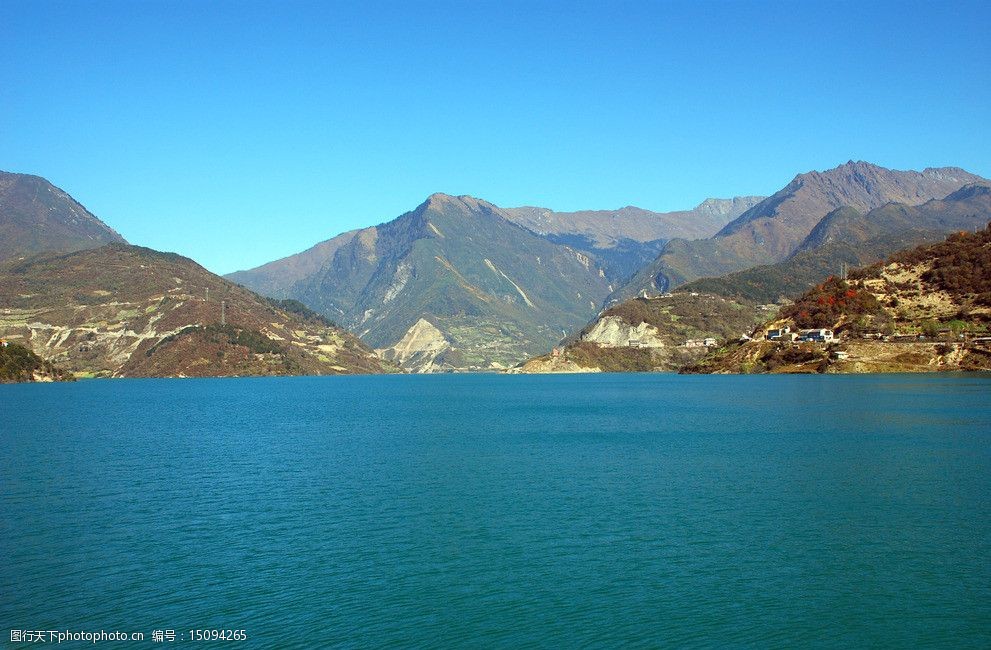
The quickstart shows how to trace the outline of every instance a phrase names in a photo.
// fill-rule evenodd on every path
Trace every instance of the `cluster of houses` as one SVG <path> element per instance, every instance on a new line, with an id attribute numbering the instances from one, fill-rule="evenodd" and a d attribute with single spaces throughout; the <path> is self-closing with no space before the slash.
<path id="1" fill-rule="evenodd" d="M 835 340 L 833 330 L 824 328 L 810 329 L 804 329 L 797 332 L 792 332 L 790 327 L 782 327 L 784 328 L 770 329 L 766 335 L 766 339 L 770 341 L 789 342 L 809 342 L 828 343 Z"/>
<path id="2" fill-rule="evenodd" d="M 832 330 L 823 328 L 815 329 L 804 329 L 793 333 L 789 327 L 768 330 L 765 336 L 766 340 L 780 342 L 810 342 L 827 343 L 839 340 Z M 860 334 L 861 339 L 889 342 L 915 342 L 928 340 L 925 335 L 917 333 L 884 335 L 878 332 Z M 969 333 L 961 333 L 954 335 L 958 340 L 973 343 L 991 343 L 991 336 L 975 337 Z M 951 334 L 950 330 L 942 330 L 939 335 L 947 337 Z M 751 340 L 750 336 L 744 335 L 739 340 L 745 342 Z M 929 340 L 938 340 L 934 338 Z"/>
<path id="3" fill-rule="evenodd" d="M 698 339 L 689 339 L 684 342 L 683 347 L 688 348 L 705 348 L 714 347 L 718 344 L 715 338 L 709 337 L 710 338 Z"/>

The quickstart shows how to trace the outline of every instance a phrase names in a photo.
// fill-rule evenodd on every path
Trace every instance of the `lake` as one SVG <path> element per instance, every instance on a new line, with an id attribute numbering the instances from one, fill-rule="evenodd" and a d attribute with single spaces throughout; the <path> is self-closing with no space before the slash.
<path id="1" fill-rule="evenodd" d="M 777 376 L 576 375 L 566 376 L 443 375 L 417 376 L 84 381 L 70 384 L 0 386 L 0 641 L 12 630 L 125 631 L 175 630 L 177 643 L 193 630 L 244 630 L 248 640 L 228 647 L 833 647 L 991 647 L 991 375 Z"/>

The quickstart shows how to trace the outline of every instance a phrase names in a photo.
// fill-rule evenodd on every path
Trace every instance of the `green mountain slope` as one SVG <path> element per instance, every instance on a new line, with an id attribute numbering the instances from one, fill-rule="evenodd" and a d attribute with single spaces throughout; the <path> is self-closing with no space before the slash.
<path id="1" fill-rule="evenodd" d="M 109 243 L 123 243 L 124 239 L 66 193 L 42 178 L 30 175 L 0 172 L 0 262 L 18 259 L 44 252 L 67 252 L 102 246 Z"/>
<path id="2" fill-rule="evenodd" d="M 243 285 L 263 295 L 281 299 L 291 297 L 293 285 L 319 272 L 331 260 L 338 249 L 352 240 L 362 230 L 351 230 L 319 243 L 302 252 L 279 259 L 249 270 L 239 271 L 223 276 L 236 283 Z"/>
<path id="3" fill-rule="evenodd" d="M 447 345 L 433 351 L 447 360 L 441 368 L 481 368 L 512 364 L 552 345 L 566 332 L 588 321 L 611 289 L 604 273 L 586 254 L 553 243 L 506 219 L 499 207 L 473 198 L 434 194 L 416 209 L 386 224 L 364 230 L 340 247 L 322 271 L 294 286 L 292 296 L 342 323 L 375 347 L 386 349 L 400 342 L 421 318 L 440 331 Z"/>

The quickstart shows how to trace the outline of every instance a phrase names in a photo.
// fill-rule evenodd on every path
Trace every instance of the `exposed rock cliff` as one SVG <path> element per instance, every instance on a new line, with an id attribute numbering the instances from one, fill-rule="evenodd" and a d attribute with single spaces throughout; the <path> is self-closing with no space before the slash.
<path id="1" fill-rule="evenodd" d="M 380 356 L 401 366 L 412 372 L 427 373 L 453 369 L 444 365 L 441 358 L 443 354 L 451 349 L 451 344 L 440 330 L 424 318 L 420 318 L 395 345 L 376 351 Z"/>
<path id="2" fill-rule="evenodd" d="M 703 356 L 708 348 L 735 340 L 761 320 L 764 309 L 751 303 L 709 295 L 684 293 L 652 298 L 638 298 L 609 308 L 579 333 L 576 339 L 557 348 L 550 354 L 528 360 L 513 371 L 528 373 L 556 372 L 621 371 L 645 372 L 650 371 L 672 371 Z"/>
<path id="3" fill-rule="evenodd" d="M 635 325 L 627 322 L 618 316 L 605 316 L 595 321 L 590 330 L 581 335 L 581 340 L 604 347 L 622 347 L 663 348 L 665 344 L 658 329 L 645 321 Z"/>
<path id="4" fill-rule="evenodd" d="M 941 199 L 969 184 L 989 184 L 988 180 L 958 168 L 925 169 L 921 172 L 892 170 L 867 163 L 850 161 L 833 169 L 822 172 L 813 171 L 796 176 L 787 186 L 745 212 L 710 239 L 691 241 L 676 239 L 667 243 L 659 256 L 614 293 L 612 298 L 619 299 L 635 295 L 645 290 L 652 293 L 669 289 L 700 277 L 716 277 L 759 265 L 775 264 L 795 253 L 822 219 L 837 208 L 848 207 L 862 214 L 893 201 L 912 207 L 934 199 Z"/>

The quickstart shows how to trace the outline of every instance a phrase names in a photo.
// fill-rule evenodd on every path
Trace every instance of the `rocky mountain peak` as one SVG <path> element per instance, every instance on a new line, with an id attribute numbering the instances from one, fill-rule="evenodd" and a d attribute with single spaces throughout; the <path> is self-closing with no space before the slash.
<path id="1" fill-rule="evenodd" d="M 693 211 L 701 214 L 717 216 L 726 216 L 730 215 L 737 216 L 744 212 L 766 198 L 762 196 L 737 196 L 728 199 L 716 198 L 708 198 L 701 202 Z"/>
<path id="2" fill-rule="evenodd" d="M 485 207 L 492 208 L 496 207 L 487 202 L 468 195 L 451 195 L 439 192 L 430 195 L 423 205 L 425 209 L 429 209 L 444 210 L 452 208 L 459 210 L 475 211 Z"/>
<path id="3" fill-rule="evenodd" d="M 954 182 L 967 182 L 974 179 L 974 175 L 959 167 L 944 167 L 940 168 L 927 168 L 923 170 L 922 175 L 935 181 Z"/>

